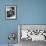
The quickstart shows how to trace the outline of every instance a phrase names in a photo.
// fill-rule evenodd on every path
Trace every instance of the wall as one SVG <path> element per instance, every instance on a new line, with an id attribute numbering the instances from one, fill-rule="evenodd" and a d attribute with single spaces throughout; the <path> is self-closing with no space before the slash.
<path id="1" fill-rule="evenodd" d="M 17 35 L 18 30 L 17 29 L 17 25 L 20 24 L 46 24 L 46 0 L 0 0 L 0 44 L 7 44 L 8 42 L 7 35 L 8 37 L 9 32 L 14 32 L 15 31 Z M 17 19 L 15 20 L 5 20 L 5 5 L 7 5 L 8 4 L 15 4 L 17 8 Z M 17 44 L 17 40 L 16 38 L 16 42 Z"/>

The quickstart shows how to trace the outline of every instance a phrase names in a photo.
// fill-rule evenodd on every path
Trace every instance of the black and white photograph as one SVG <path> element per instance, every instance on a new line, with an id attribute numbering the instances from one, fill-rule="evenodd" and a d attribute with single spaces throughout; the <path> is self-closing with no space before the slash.
<path id="1" fill-rule="evenodd" d="M 7 5 L 6 8 L 6 19 L 16 19 L 16 5 Z"/>

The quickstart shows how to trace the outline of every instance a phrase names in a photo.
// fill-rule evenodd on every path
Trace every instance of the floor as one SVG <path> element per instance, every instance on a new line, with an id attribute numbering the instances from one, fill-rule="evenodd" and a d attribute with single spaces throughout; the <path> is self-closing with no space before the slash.
<path id="1" fill-rule="evenodd" d="M 46 42 L 40 41 L 36 41 L 32 42 L 31 40 L 25 41 L 27 40 L 21 40 L 19 44 L 15 44 L 12 46 L 46 46 Z M 9 46 L 6 44 L 0 44 L 0 46 Z M 11 45 L 10 44 L 10 46 L 11 46 Z"/>
<path id="2" fill-rule="evenodd" d="M 8 44 L 0 44 L 0 46 L 8 46 Z M 9 45 L 12 46 L 18 46 L 18 44 L 13 44 L 15 45 Z"/>
<path id="3" fill-rule="evenodd" d="M 44 41 L 36 41 L 32 42 L 31 40 L 25 41 L 26 40 L 21 40 L 20 45 L 21 46 L 46 46 L 46 42 Z"/>

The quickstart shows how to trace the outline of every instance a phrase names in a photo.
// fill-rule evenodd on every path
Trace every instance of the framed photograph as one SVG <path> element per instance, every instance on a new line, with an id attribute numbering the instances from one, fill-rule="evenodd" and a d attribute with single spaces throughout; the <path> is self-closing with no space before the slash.
<path id="1" fill-rule="evenodd" d="M 16 5 L 6 5 L 6 19 L 16 19 Z"/>

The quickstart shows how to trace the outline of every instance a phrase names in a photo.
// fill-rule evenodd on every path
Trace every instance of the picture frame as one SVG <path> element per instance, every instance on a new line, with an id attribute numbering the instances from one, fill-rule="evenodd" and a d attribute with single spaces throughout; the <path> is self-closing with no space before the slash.
<path id="1" fill-rule="evenodd" d="M 5 15 L 6 13 L 5 18 L 8 20 L 15 20 L 16 18 L 16 5 L 6 5 L 6 9 L 5 7 L 6 12 Z"/>

